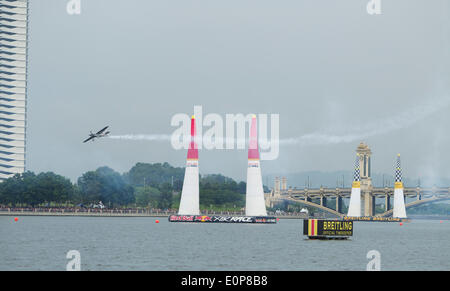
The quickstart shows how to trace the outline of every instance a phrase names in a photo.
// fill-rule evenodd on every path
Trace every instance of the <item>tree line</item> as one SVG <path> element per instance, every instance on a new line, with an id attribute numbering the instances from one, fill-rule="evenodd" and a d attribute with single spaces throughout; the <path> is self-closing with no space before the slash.
<path id="1" fill-rule="evenodd" d="M 184 167 L 174 167 L 167 163 L 137 163 L 127 172 L 121 174 L 108 167 L 101 167 L 93 171 L 84 172 L 74 184 L 66 177 L 50 172 L 45 172 L 37 174 L 29 171 L 21 174 L 17 174 L 0 183 L 0 204 L 11 206 L 31 206 L 31 207 L 52 205 L 87 206 L 101 201 L 106 207 L 143 207 L 165 209 L 178 208 L 184 177 Z M 243 208 L 245 203 L 246 182 L 235 182 L 232 178 L 217 174 L 200 176 L 200 201 L 202 209 L 231 208 Z"/>

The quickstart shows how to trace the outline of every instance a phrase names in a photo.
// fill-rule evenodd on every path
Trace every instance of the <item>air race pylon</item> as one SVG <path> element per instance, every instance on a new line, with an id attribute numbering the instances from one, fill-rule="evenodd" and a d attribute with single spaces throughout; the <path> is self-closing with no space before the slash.
<path id="1" fill-rule="evenodd" d="M 348 212 L 347 216 L 356 217 L 360 217 L 361 215 L 361 190 L 360 185 L 361 187 L 360 176 L 360 170 L 359 155 L 358 153 L 356 159 L 355 163 L 354 180 L 352 186 L 351 195 L 350 199 Z"/>
<path id="2" fill-rule="evenodd" d="M 394 195 L 393 216 L 395 218 L 407 218 L 406 214 L 405 201 L 403 188 L 402 177 L 401 163 L 400 158 L 400 154 L 398 154 L 397 158 L 395 174 Z"/>
<path id="3" fill-rule="evenodd" d="M 195 118 L 196 117 L 192 116 L 191 121 L 191 140 L 189 146 L 186 165 L 182 191 L 180 205 L 178 213 L 180 215 L 200 215 L 199 206 L 199 180 L 198 157 L 198 147 L 196 141 L 196 135 Z"/>
<path id="4" fill-rule="evenodd" d="M 250 130 L 250 137 L 249 141 L 248 158 L 247 180 L 246 189 L 246 216 L 267 216 L 264 197 L 260 164 L 258 145 L 257 128 L 257 124 L 256 117 L 254 114 L 252 118 Z"/>

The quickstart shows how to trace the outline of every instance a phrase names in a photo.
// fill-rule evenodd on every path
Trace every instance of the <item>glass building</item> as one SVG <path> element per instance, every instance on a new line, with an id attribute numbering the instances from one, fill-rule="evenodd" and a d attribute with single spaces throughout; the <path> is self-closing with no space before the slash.
<path id="1" fill-rule="evenodd" d="M 22 173 L 25 171 L 26 144 L 26 120 L 27 88 L 27 71 L 28 9 L 28 0 L 0 0 L 0 181 L 12 176 L 17 173 Z"/>

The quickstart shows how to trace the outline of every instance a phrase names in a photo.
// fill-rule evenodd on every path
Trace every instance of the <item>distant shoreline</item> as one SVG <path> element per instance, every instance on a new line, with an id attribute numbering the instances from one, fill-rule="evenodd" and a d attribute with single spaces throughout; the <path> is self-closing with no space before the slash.
<path id="1" fill-rule="evenodd" d="M 72 212 L 30 212 L 12 211 L 10 212 L 0 212 L 0 216 L 52 216 L 67 217 L 71 216 L 86 217 L 167 217 L 171 214 L 159 213 L 111 213 L 79 212 L 80 213 Z"/>
<path id="2" fill-rule="evenodd" d="M 94 211 L 90 212 L 86 211 L 81 212 L 65 211 L 0 211 L 0 216 L 49 216 L 68 217 L 72 216 L 83 217 L 168 217 L 177 213 L 166 211 L 158 212 L 148 212 L 144 211 L 140 212 L 136 212 L 131 210 L 124 210 L 121 212 L 106 212 Z M 224 211 L 225 212 L 208 213 L 204 213 L 201 215 L 207 215 L 211 216 L 215 215 L 228 216 L 246 216 L 242 213 L 231 213 Z M 272 215 L 281 219 L 304 219 L 308 217 L 304 215 Z"/>
<path id="3" fill-rule="evenodd" d="M 147 211 L 126 210 L 110 212 L 111 211 L 63 211 L 60 209 L 57 210 L 43 211 L 12 211 L 0 210 L 0 216 L 45 216 L 68 217 L 140 217 L 168 217 L 177 213 L 176 212 L 170 211 L 149 212 Z M 407 217 L 413 220 L 450 220 L 450 216 L 440 215 L 411 215 Z M 300 215 L 296 214 L 292 215 L 283 215 L 269 214 L 272 216 L 282 219 L 307 219 L 307 215 Z M 246 214 L 242 213 L 235 213 L 223 211 L 224 212 L 204 213 L 202 215 L 243 216 Z M 325 217 L 309 217 L 312 218 L 327 218 Z"/>

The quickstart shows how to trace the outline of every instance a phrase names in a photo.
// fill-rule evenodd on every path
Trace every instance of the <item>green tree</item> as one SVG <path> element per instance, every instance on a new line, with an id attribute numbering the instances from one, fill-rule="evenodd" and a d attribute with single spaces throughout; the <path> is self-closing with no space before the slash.
<path id="1" fill-rule="evenodd" d="M 148 186 L 144 187 L 136 187 L 135 190 L 135 197 L 137 205 L 143 207 L 147 207 L 147 206 L 156 208 L 157 206 L 158 208 L 158 201 L 160 198 L 161 192 L 156 188 Z"/>
<path id="2" fill-rule="evenodd" d="M 78 180 L 77 184 L 78 184 L 79 193 L 81 200 L 80 202 L 86 203 L 93 202 L 98 202 L 101 198 L 101 194 L 103 190 L 102 180 L 99 174 L 95 171 L 88 171 L 81 176 Z"/>
<path id="3" fill-rule="evenodd" d="M 7 204 L 11 204 L 14 206 L 21 204 L 36 205 L 42 200 L 35 191 L 36 181 L 36 175 L 32 172 L 26 172 L 21 174 L 17 174 L 5 180 L 0 184 L 1 186 L 0 190 L 2 199 L 2 203 Z"/>
<path id="4" fill-rule="evenodd" d="M 73 195 L 74 187 L 70 180 L 62 176 L 56 174 L 52 172 L 44 172 L 46 173 L 41 173 L 36 176 L 36 184 L 38 196 L 41 199 L 45 202 L 55 202 L 60 203 L 68 201 L 71 196 Z"/>
<path id="5" fill-rule="evenodd" d="M 102 202 L 115 205 L 127 205 L 135 201 L 133 186 L 128 185 L 120 174 L 108 167 L 101 167 L 94 171 L 90 171 L 83 174 L 78 180 L 78 185 L 82 202 L 86 203 L 102 201 Z"/>
<path id="6" fill-rule="evenodd" d="M 160 187 L 164 183 L 174 184 L 174 190 L 180 191 L 182 187 L 182 182 L 184 178 L 184 168 L 180 168 L 172 167 L 170 164 L 166 163 L 161 164 L 161 163 L 150 164 L 146 163 L 138 163 L 131 168 L 129 172 L 125 173 L 124 176 L 125 180 L 133 186 L 145 186 Z"/>
<path id="7" fill-rule="evenodd" d="M 0 183 L 0 202 L 6 204 L 18 205 L 18 204 L 35 206 L 44 202 L 59 202 L 59 203 L 67 201 L 73 193 L 73 186 L 69 179 L 51 172 L 47 172 L 36 175 L 32 172 L 27 171 L 27 172 L 21 174 L 17 174 Z"/>
<path id="8" fill-rule="evenodd" d="M 170 184 L 168 183 L 163 183 L 160 188 L 160 193 L 158 201 L 158 208 L 163 209 L 168 209 L 172 207 L 173 197 L 173 190 Z"/>
<path id="9" fill-rule="evenodd" d="M 243 182 L 237 183 L 232 179 L 219 174 L 212 175 L 208 175 L 200 179 L 200 201 L 202 205 L 202 208 L 209 208 L 210 206 L 219 207 L 223 207 L 232 208 L 236 207 L 241 208 L 245 206 L 245 200 L 246 184 Z"/>

